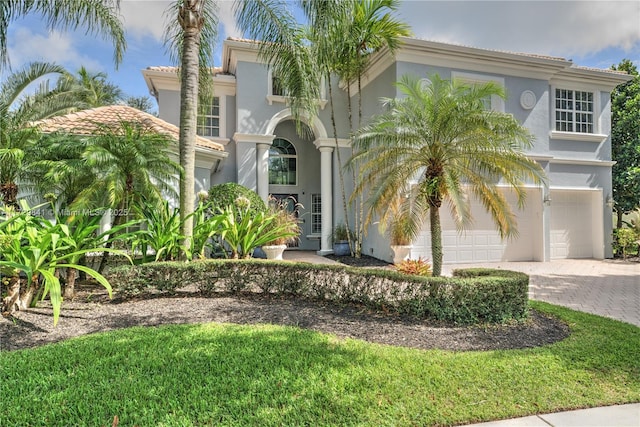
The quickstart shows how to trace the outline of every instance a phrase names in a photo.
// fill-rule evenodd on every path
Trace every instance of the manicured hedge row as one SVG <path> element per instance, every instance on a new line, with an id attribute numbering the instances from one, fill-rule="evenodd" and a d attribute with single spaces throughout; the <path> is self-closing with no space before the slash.
<path id="1" fill-rule="evenodd" d="M 190 286 L 207 295 L 234 294 L 245 292 L 259 292 L 303 298 L 362 304 L 372 308 L 420 317 L 462 324 L 471 324 L 487 322 L 500 322 L 527 317 L 528 275 L 521 273 L 499 270 L 457 270 L 453 278 L 435 278 L 404 275 L 391 270 L 373 269 L 356 269 L 338 265 L 319 265 L 304 263 L 253 260 L 208 260 L 189 263 L 167 262 L 115 268 L 109 273 L 108 277 L 116 292 L 122 297 L 159 293 L 170 293 Z"/>

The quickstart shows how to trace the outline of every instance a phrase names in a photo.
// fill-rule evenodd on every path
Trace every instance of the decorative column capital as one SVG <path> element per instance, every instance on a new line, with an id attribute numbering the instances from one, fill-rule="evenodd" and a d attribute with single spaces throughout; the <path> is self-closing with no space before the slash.
<path id="1" fill-rule="evenodd" d="M 234 133 L 233 139 L 236 143 L 247 142 L 253 143 L 260 144 L 272 145 L 274 138 L 275 140 L 275 135 L 256 134 Z"/>
<path id="2" fill-rule="evenodd" d="M 326 146 L 320 146 L 322 147 L 318 147 L 318 149 L 321 153 L 325 152 L 332 153 L 334 149 L 334 147 Z"/>
<path id="3" fill-rule="evenodd" d="M 336 138 L 324 138 L 318 138 L 313 142 L 315 146 L 319 149 L 322 147 L 327 147 L 336 148 Z M 338 147 L 343 148 L 347 148 L 351 146 L 350 139 L 338 138 Z"/>

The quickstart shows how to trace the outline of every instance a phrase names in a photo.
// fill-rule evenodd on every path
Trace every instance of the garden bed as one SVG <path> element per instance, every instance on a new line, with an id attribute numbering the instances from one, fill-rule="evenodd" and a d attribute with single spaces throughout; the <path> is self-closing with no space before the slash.
<path id="1" fill-rule="evenodd" d="M 170 324 L 218 322 L 245 324 L 265 323 L 294 326 L 334 334 L 341 338 L 355 338 L 377 343 L 425 349 L 468 350 L 492 350 L 537 347 L 564 339 L 569 333 L 568 327 L 562 322 L 533 310 L 528 320 L 504 325 L 459 327 L 403 316 L 374 312 L 362 306 L 326 303 L 250 295 L 238 297 L 203 298 L 195 293 L 186 291 L 177 292 L 173 297 L 139 298 L 125 301 L 109 300 L 104 288 L 85 283 L 79 284 L 76 298 L 72 301 L 64 301 L 58 326 L 53 327 L 52 312 L 48 302 L 41 302 L 38 308 L 17 312 L 14 318 L 0 318 L 0 343 L 3 351 L 34 347 L 83 335 L 134 326 L 154 326 Z"/>

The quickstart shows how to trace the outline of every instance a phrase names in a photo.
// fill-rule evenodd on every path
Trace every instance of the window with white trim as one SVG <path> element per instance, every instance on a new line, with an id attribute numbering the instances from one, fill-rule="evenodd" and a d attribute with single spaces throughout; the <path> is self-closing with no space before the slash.
<path id="1" fill-rule="evenodd" d="M 197 131 L 198 135 L 206 137 L 220 137 L 220 97 L 214 97 L 211 104 L 208 106 L 204 112 L 198 114 Z"/>
<path id="2" fill-rule="evenodd" d="M 311 194 L 311 234 L 321 234 L 322 229 L 321 200 L 321 194 Z"/>
<path id="3" fill-rule="evenodd" d="M 594 94 L 591 92 L 555 88 L 555 130 L 563 132 L 590 133 L 594 133 Z"/>
<path id="4" fill-rule="evenodd" d="M 291 142 L 283 138 L 275 138 L 269 151 L 269 184 L 278 185 L 297 185 L 297 154 L 295 148 Z"/>

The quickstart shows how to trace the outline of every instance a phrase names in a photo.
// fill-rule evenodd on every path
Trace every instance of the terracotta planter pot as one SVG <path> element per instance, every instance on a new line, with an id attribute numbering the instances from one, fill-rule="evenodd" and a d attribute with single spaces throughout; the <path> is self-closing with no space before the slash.
<path id="1" fill-rule="evenodd" d="M 266 246 L 262 246 L 262 249 L 266 255 L 267 259 L 282 260 L 283 260 L 283 253 L 284 251 L 287 247 L 287 245 L 264 245 Z"/>
<path id="2" fill-rule="evenodd" d="M 404 260 L 409 258 L 412 246 L 408 245 L 392 245 L 391 248 L 394 254 L 393 259 L 393 264 L 399 264 Z"/>

